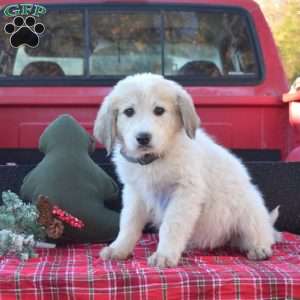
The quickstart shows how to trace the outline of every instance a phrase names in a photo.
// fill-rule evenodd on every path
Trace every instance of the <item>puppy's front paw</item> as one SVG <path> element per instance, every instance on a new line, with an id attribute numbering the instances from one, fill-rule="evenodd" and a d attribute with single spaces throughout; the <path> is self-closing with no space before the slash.
<path id="1" fill-rule="evenodd" d="M 126 259 L 129 255 L 129 254 L 123 251 L 121 251 L 115 248 L 108 246 L 102 249 L 99 254 L 100 254 L 100 257 L 104 260 L 122 260 Z"/>
<path id="2" fill-rule="evenodd" d="M 247 256 L 249 260 L 263 260 L 267 259 L 272 256 L 272 251 L 270 247 L 259 247 L 251 249 L 247 252 Z"/>
<path id="3" fill-rule="evenodd" d="M 156 251 L 148 258 L 148 265 L 153 266 L 164 268 L 165 267 L 176 267 L 178 263 L 179 258 L 178 260 L 177 258 L 162 254 Z"/>

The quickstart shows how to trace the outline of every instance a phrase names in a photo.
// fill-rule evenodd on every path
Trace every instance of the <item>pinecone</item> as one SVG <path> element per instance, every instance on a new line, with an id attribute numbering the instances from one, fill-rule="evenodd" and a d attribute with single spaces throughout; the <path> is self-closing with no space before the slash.
<path id="1" fill-rule="evenodd" d="M 47 236 L 51 238 L 56 239 L 60 238 L 62 235 L 64 230 L 64 226 L 62 221 L 59 220 L 54 218 L 52 222 L 46 229 Z"/>
<path id="2" fill-rule="evenodd" d="M 38 197 L 37 204 L 37 208 L 39 212 L 38 223 L 46 227 L 50 226 L 53 222 L 52 208 L 52 204 L 50 203 L 49 198 L 43 195 L 39 195 Z"/>

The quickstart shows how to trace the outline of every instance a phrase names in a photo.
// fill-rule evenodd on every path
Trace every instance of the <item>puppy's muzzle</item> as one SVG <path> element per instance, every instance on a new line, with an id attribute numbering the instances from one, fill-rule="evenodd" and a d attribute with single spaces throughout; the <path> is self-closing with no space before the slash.
<path id="1" fill-rule="evenodd" d="M 155 161 L 160 158 L 159 156 L 153 153 L 147 153 L 142 156 L 138 158 L 132 157 L 126 154 L 126 153 L 122 147 L 120 151 L 121 154 L 128 162 L 135 163 L 142 165 L 147 165 Z"/>

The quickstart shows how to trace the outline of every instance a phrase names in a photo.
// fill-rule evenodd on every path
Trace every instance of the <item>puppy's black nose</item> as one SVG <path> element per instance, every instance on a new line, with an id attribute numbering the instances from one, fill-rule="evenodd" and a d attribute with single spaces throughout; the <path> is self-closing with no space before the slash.
<path id="1" fill-rule="evenodd" d="M 141 133 L 137 135 L 136 139 L 140 145 L 145 146 L 147 146 L 149 143 L 151 139 L 151 134 L 147 133 Z"/>

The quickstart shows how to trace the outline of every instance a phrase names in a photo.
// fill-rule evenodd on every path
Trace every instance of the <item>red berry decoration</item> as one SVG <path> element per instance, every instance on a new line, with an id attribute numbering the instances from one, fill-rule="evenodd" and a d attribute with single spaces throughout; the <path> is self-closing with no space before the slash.
<path id="1" fill-rule="evenodd" d="M 68 224 L 72 227 L 81 229 L 82 228 L 85 226 L 83 222 L 77 218 L 59 208 L 58 206 L 53 206 L 52 213 L 55 216 L 59 219 Z"/>
<path id="2" fill-rule="evenodd" d="M 64 231 L 64 226 L 63 222 L 64 222 L 72 227 L 77 229 L 81 229 L 85 226 L 83 222 L 77 218 L 68 213 L 61 209 L 57 206 L 53 205 L 47 196 L 39 195 L 37 201 L 37 208 L 39 212 L 38 223 L 46 228 L 47 236 L 54 239 L 57 239 L 61 237 Z"/>

